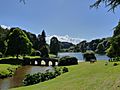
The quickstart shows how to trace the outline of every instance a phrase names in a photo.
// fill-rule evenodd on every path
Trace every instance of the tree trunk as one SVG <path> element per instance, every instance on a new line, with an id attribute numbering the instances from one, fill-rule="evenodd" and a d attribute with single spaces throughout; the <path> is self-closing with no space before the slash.
<path id="1" fill-rule="evenodd" d="M 16 57 L 17 57 L 18 60 L 18 53 Z"/>

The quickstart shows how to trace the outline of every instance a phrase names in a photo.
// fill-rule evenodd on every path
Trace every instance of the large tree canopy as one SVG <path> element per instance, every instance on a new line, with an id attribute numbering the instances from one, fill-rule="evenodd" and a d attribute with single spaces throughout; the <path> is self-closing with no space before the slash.
<path id="1" fill-rule="evenodd" d="M 9 34 L 7 40 L 8 45 L 7 46 L 7 50 L 6 54 L 8 55 L 12 55 L 12 56 L 16 55 L 17 57 L 17 59 L 19 54 L 22 55 L 30 54 L 30 52 L 31 54 L 32 44 L 25 33 L 20 29 L 18 28 L 14 28 Z"/>
<path id="2" fill-rule="evenodd" d="M 118 7 L 120 4 L 120 0 L 97 0 L 94 4 L 89 7 L 94 7 L 98 8 L 101 3 L 102 3 L 106 4 L 104 5 L 108 7 L 109 5 L 110 7 L 109 11 L 112 10 L 114 11 L 116 7 Z"/>

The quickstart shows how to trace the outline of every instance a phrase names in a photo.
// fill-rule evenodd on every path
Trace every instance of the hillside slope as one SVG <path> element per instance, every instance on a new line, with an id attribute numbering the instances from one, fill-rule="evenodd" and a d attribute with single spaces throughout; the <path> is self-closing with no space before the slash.
<path id="1" fill-rule="evenodd" d="M 87 63 L 85 62 L 79 63 L 79 65 L 72 66 L 68 66 L 69 70 L 69 72 L 62 75 L 56 78 L 45 82 L 30 86 L 25 87 L 21 87 L 12 89 L 10 90 L 120 90 L 120 65 L 115 66 L 114 67 L 112 61 L 110 64 L 109 62 L 107 66 L 105 66 L 105 61 L 99 61 L 93 64 L 90 64 L 88 61 Z"/>

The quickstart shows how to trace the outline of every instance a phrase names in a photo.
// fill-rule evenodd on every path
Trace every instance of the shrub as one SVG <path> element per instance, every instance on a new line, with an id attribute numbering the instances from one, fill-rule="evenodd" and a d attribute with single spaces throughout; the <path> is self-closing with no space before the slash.
<path id="1" fill-rule="evenodd" d="M 113 66 L 117 66 L 118 64 L 119 63 L 114 63 Z"/>
<path id="2" fill-rule="evenodd" d="M 68 68 L 64 67 L 62 70 L 63 74 L 64 73 L 68 72 Z"/>
<path id="3" fill-rule="evenodd" d="M 59 66 L 63 66 L 72 65 L 78 64 L 78 59 L 75 57 L 66 56 L 61 58 L 60 59 L 58 63 Z"/>
<path id="4" fill-rule="evenodd" d="M 87 51 L 83 54 L 83 59 L 84 57 L 85 61 L 89 61 L 94 60 L 96 61 L 95 53 L 92 51 Z"/>
<path id="5" fill-rule="evenodd" d="M 120 57 L 117 57 L 113 58 L 113 61 L 117 61 L 115 62 L 120 61 Z"/>
<path id="6" fill-rule="evenodd" d="M 29 74 L 26 75 L 24 81 L 23 79 L 23 83 L 25 86 L 30 85 L 36 84 L 40 82 L 44 82 L 44 81 L 52 79 L 60 75 L 61 75 L 61 69 L 56 67 L 54 68 L 54 72 L 49 72 L 49 70 L 48 70 L 44 73 L 36 73 L 31 75 Z M 68 68 L 64 67 L 63 70 L 64 74 L 66 72 L 68 72 Z"/>
<path id="7" fill-rule="evenodd" d="M 61 75 L 61 69 L 59 68 L 54 67 L 54 73 L 55 77 Z"/>

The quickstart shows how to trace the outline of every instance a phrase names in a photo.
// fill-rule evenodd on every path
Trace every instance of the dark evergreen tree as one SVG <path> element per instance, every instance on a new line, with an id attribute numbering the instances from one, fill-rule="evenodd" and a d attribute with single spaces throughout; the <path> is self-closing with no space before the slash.
<path id="1" fill-rule="evenodd" d="M 46 36 L 45 31 L 43 29 L 41 36 L 39 33 L 38 38 L 38 43 L 39 41 L 38 46 L 41 53 L 41 57 L 49 57 L 48 52 L 49 54 L 49 52 L 46 42 L 45 38 Z"/>

